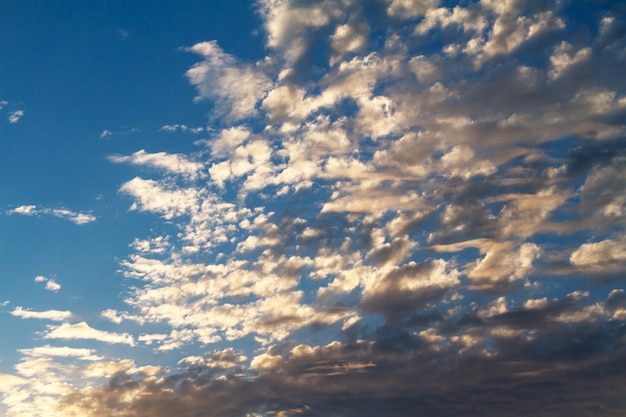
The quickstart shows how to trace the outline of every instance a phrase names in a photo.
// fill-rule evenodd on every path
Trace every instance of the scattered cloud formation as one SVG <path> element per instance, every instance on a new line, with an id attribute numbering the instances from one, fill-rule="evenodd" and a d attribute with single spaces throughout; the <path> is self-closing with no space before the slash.
<path id="1" fill-rule="evenodd" d="M 20 105 L 16 103 L 11 103 L 5 100 L 0 100 L 0 113 L 4 109 L 8 110 L 8 116 L 2 116 L 7 117 L 7 121 L 11 124 L 15 124 L 19 122 L 19 120 L 26 114 L 24 109 L 15 108 Z"/>
<path id="2" fill-rule="evenodd" d="M 155 226 L 130 242 L 130 254 L 119 262 L 119 272 L 126 280 L 116 304 L 82 321 L 69 311 L 14 308 L 11 316 L 56 321 L 37 334 L 42 346 L 22 350 L 14 374 L 0 374 L 8 417 L 22 416 L 32 404 L 31 415 L 108 416 L 356 416 L 617 416 L 625 414 L 626 298 L 623 287 L 626 268 L 626 80 L 616 68 L 626 67 L 626 36 L 623 5 L 483 0 L 453 4 L 436 0 L 314 1 L 261 0 L 255 4 L 265 34 L 265 58 L 251 63 L 224 50 L 214 39 L 184 49 L 201 58 L 185 74 L 197 93 L 197 106 L 207 106 L 211 129 L 163 124 L 160 131 L 205 133 L 192 152 L 136 152 L 108 157 L 109 162 L 137 167 L 137 175 L 118 186 L 131 211 L 153 219 Z M 51 215 L 82 224 L 96 220 L 93 215 L 30 205 L 9 210 L 8 214 Z M 61 289 L 55 279 L 37 277 L 51 292 Z"/>

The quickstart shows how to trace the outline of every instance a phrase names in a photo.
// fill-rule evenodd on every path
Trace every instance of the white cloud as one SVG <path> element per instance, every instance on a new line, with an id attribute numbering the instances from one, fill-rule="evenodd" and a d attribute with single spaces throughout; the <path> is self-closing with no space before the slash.
<path id="1" fill-rule="evenodd" d="M 7 212 L 10 214 L 18 214 L 30 216 L 43 214 L 46 215 L 51 215 L 55 217 L 68 220 L 78 225 L 90 223 L 96 220 L 95 216 L 89 213 L 72 212 L 71 210 L 63 209 L 39 208 L 34 205 L 23 205 Z"/>
<path id="2" fill-rule="evenodd" d="M 471 266 L 467 275 L 475 284 L 477 288 L 484 288 L 486 289 L 500 285 L 506 286 L 517 281 L 525 279 L 532 269 L 533 262 L 540 256 L 541 250 L 536 244 L 527 242 L 518 247 L 510 242 L 484 242 L 480 248 L 481 253 L 485 253 L 485 257 L 477 261 Z"/>
<path id="3" fill-rule="evenodd" d="M 91 327 L 85 322 L 81 322 L 76 324 L 72 324 L 64 323 L 59 326 L 52 326 L 44 335 L 44 339 L 90 339 L 100 341 L 105 343 L 120 344 L 126 344 L 131 346 L 135 346 L 135 341 L 131 335 L 127 333 L 113 333 L 95 329 Z"/>
<path id="4" fill-rule="evenodd" d="M 109 160 L 115 163 L 127 163 L 139 166 L 146 166 L 161 169 L 169 173 L 176 174 L 194 180 L 202 176 L 203 163 L 191 161 L 183 155 L 177 154 L 168 154 L 164 152 L 148 153 L 144 150 L 140 150 L 128 156 L 115 155 L 109 156 Z"/>
<path id="5" fill-rule="evenodd" d="M 26 349 L 19 349 L 20 353 L 33 357 L 45 357 L 49 356 L 68 357 L 75 357 L 82 360 L 95 361 L 101 360 L 103 357 L 95 355 L 95 350 L 83 348 L 73 348 L 64 346 L 60 347 L 46 345 L 38 347 Z"/>
<path id="6" fill-rule="evenodd" d="M 99 137 L 102 139 L 112 136 L 114 134 L 109 130 L 104 129 L 100 134 Z"/>
<path id="7" fill-rule="evenodd" d="M 240 126 L 236 126 L 222 130 L 219 135 L 208 144 L 211 148 L 211 155 L 218 157 L 222 157 L 232 154 L 230 153 L 250 137 L 251 133 L 247 128 Z"/>
<path id="8" fill-rule="evenodd" d="M 35 205 L 22 205 L 10 211 L 10 213 L 13 213 L 25 215 L 34 215 L 38 212 Z"/>
<path id="9" fill-rule="evenodd" d="M 51 291 L 56 292 L 60 290 L 61 289 L 61 285 L 57 283 L 54 279 L 49 279 L 46 283 L 45 289 Z"/>
<path id="10" fill-rule="evenodd" d="M 57 292 L 61 289 L 61 285 L 57 283 L 55 279 L 53 278 L 48 278 L 44 276 L 36 276 L 34 279 L 35 282 L 46 282 L 45 289 L 49 291 Z"/>
<path id="11" fill-rule="evenodd" d="M 139 210 L 157 213 L 161 213 L 165 219 L 170 219 L 187 214 L 197 206 L 199 195 L 198 190 L 192 188 L 184 189 L 171 186 L 152 180 L 147 180 L 137 177 L 125 183 L 120 188 L 120 192 L 128 194 L 135 198 L 138 201 L 131 206 L 131 210 Z"/>
<path id="12" fill-rule="evenodd" d="M 179 131 L 184 132 L 189 132 L 197 134 L 203 132 L 205 129 L 202 127 L 190 127 L 184 124 L 173 124 L 171 125 L 163 125 L 159 130 L 171 133 Z"/>
<path id="13" fill-rule="evenodd" d="M 341 61 L 344 56 L 349 53 L 354 53 L 364 49 L 368 41 L 369 26 L 364 22 L 356 22 L 353 24 L 346 24 L 338 26 L 331 38 L 333 53 L 330 60 L 330 64 L 333 65 Z"/>
<path id="14" fill-rule="evenodd" d="M 620 240 L 606 239 L 601 241 L 583 244 L 572 253 L 569 259 L 572 265 L 585 269 L 601 272 L 603 271 L 608 272 L 614 270 L 626 269 L 626 240 Z"/>
<path id="15" fill-rule="evenodd" d="M 12 388 L 12 387 L 26 384 L 28 382 L 26 379 L 13 375 L 4 373 L 0 373 L 0 390 L 5 391 L 5 392 Z"/>
<path id="16" fill-rule="evenodd" d="M 237 63 L 234 57 L 222 51 L 215 41 L 199 43 L 186 50 L 204 56 L 204 61 L 193 66 L 186 74 L 192 84 L 197 87 L 199 94 L 197 99 L 216 99 L 216 112 L 231 120 L 239 120 L 251 116 L 256 113 L 256 105 L 265 95 L 271 86 L 269 79 L 265 74 L 253 65 L 241 65 Z"/>
<path id="17" fill-rule="evenodd" d="M 13 124 L 18 122 L 24 114 L 24 110 L 18 110 L 11 112 L 9 115 L 8 121 Z"/>
<path id="18" fill-rule="evenodd" d="M 261 0 L 260 7 L 267 33 L 267 47 L 281 52 L 280 56 L 286 60 L 286 64 L 289 68 L 309 52 L 310 44 L 310 38 L 306 35 L 315 30 L 327 26 L 331 21 L 338 19 L 344 15 L 339 3 L 334 0 L 326 0 L 309 4 L 304 3 L 300 4 L 278 0 Z"/>
<path id="19" fill-rule="evenodd" d="M 28 309 L 24 310 L 22 306 L 18 306 L 10 313 L 14 316 L 22 318 L 29 318 L 49 320 L 56 321 L 65 321 L 71 319 L 74 315 L 69 311 L 52 310 L 42 311 L 33 311 Z"/>

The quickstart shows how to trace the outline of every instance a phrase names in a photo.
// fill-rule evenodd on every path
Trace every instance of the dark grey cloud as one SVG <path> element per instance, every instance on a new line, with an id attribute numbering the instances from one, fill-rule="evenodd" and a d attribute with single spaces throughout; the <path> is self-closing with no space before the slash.
<path id="1" fill-rule="evenodd" d="M 536 327 L 540 334 L 494 339 L 491 347 L 483 345 L 459 353 L 460 343 L 454 342 L 439 349 L 414 334 L 392 329 L 379 329 L 376 340 L 313 347 L 302 345 L 274 351 L 280 358 L 276 366 L 254 375 L 230 374 L 221 379 L 214 379 L 198 370 L 180 373 L 161 380 L 138 380 L 122 374 L 113 377 L 109 385 L 66 396 L 60 406 L 76 406 L 86 416 L 118 415 L 130 417 L 147 415 L 222 416 L 268 415 L 293 410 L 293 415 L 314 416 L 404 416 L 407 412 L 418 415 L 510 416 L 617 416 L 626 411 L 626 402 L 621 394 L 621 380 L 626 376 L 625 353 L 620 339 L 626 335 L 622 324 L 610 321 L 562 327 Z M 484 352 L 484 347 L 498 351 Z"/>

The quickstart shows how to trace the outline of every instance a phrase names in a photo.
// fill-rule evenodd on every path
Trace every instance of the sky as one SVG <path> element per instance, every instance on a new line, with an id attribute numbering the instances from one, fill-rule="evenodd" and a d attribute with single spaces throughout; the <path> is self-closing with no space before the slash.
<path id="1" fill-rule="evenodd" d="M 0 0 L 0 415 L 8 417 L 118 417 L 204 416 L 236 417 L 511 416 L 624 416 L 626 412 L 626 5 L 624 1 L 508 0 L 378 0 L 140 1 L 102 0 L 49 2 Z"/>

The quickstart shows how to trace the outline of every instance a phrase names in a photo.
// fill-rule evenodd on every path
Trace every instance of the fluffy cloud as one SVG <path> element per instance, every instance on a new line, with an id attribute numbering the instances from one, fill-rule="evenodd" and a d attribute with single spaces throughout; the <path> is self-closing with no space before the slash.
<path id="1" fill-rule="evenodd" d="M 238 120 L 251 116 L 256 112 L 255 108 L 257 103 L 262 99 L 271 85 L 270 81 L 261 70 L 252 65 L 241 65 L 237 63 L 234 57 L 222 51 L 215 41 L 199 43 L 189 48 L 189 51 L 200 55 L 204 58 L 203 62 L 197 64 L 187 71 L 187 76 L 192 84 L 196 86 L 199 92 L 198 99 L 214 99 L 216 104 L 215 109 L 216 113 L 232 120 Z"/>
<path id="2" fill-rule="evenodd" d="M 618 270 L 622 270 L 626 268 L 626 242 L 609 239 L 606 239 L 598 242 L 588 243 L 583 244 L 572 253 L 569 259 L 571 264 L 584 270 L 588 270 L 600 272 L 609 272 Z"/>
<path id="3" fill-rule="evenodd" d="M 199 43 L 187 50 L 202 57 L 186 74 L 201 99 L 212 100 L 211 118 L 217 126 L 194 155 L 138 152 L 109 160 L 159 170 L 163 178 L 134 178 L 121 185 L 120 192 L 133 201 L 130 209 L 161 217 L 169 226 L 131 242 L 132 253 L 120 262 L 121 272 L 130 282 L 122 297 L 128 311 L 106 308 L 98 317 L 137 332 L 117 333 L 91 328 L 86 322 L 48 327 L 42 338 L 101 342 L 169 358 L 179 368 L 139 367 L 127 359 L 108 359 L 73 369 L 80 375 L 107 376 L 108 384 L 62 385 L 53 404 L 68 415 L 207 415 L 259 417 L 273 415 L 403 416 L 408 414 L 485 416 L 574 414 L 621 415 L 626 407 L 619 388 L 624 372 L 626 303 L 623 289 L 595 285 L 597 276 L 618 282 L 625 266 L 624 221 L 626 217 L 623 73 L 625 42 L 617 12 L 597 9 L 582 22 L 579 6 L 557 2 L 477 1 L 451 7 L 438 1 L 306 2 L 267 0 L 257 3 L 266 33 L 267 58 L 250 65 L 223 51 L 215 41 Z M 21 379 L 57 366 L 50 357 L 84 360 L 101 355 L 89 349 L 44 347 L 20 352 L 29 357 L 17 369 Z M 70 312 L 34 312 L 17 307 L 12 315 L 68 321 Z M 55 214 L 33 206 L 21 206 L 10 212 L 24 215 Z M 163 131 L 186 131 L 184 125 L 165 125 Z"/>

